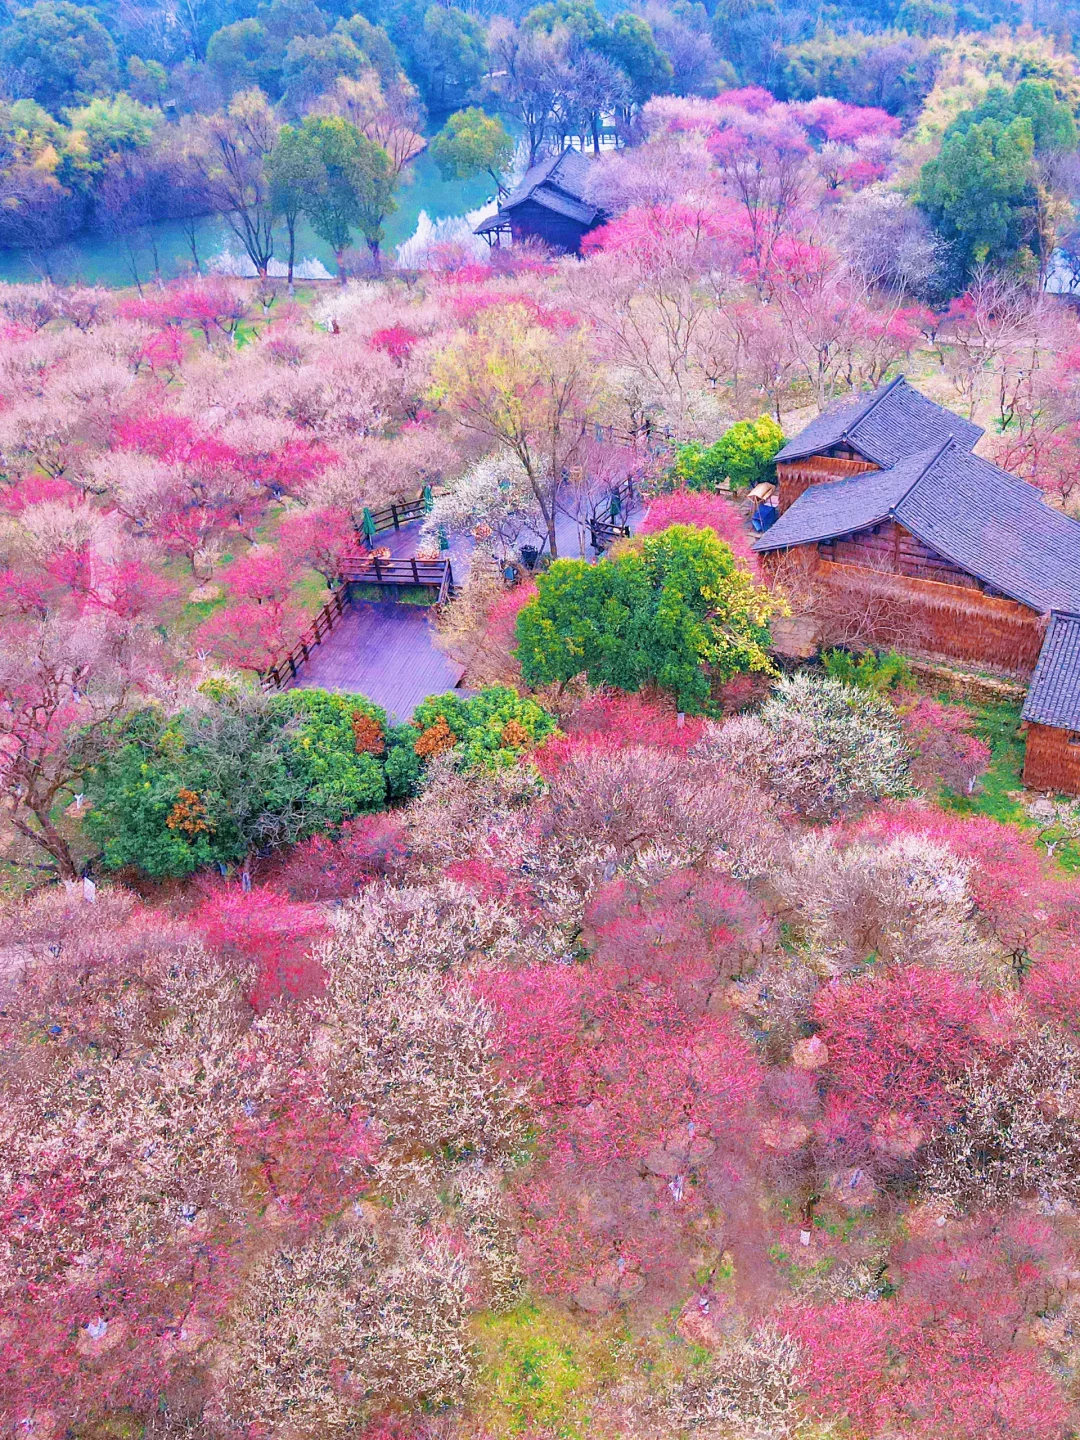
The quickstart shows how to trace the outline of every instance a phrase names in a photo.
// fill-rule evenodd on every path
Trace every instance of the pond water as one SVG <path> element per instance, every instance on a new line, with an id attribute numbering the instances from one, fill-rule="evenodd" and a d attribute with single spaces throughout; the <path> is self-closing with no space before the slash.
<path id="1" fill-rule="evenodd" d="M 97 235 L 84 236 L 56 247 L 41 256 L 13 250 L 0 250 L 0 281 L 36 281 L 45 273 L 61 283 L 83 282 L 123 288 L 153 278 L 155 250 L 163 279 L 193 272 L 195 266 L 188 229 L 175 221 L 163 221 L 134 234 L 129 241 Z M 384 249 L 388 255 L 410 238 L 427 239 L 438 221 L 469 216 L 476 223 L 492 202 L 492 183 L 487 176 L 465 182 L 443 180 L 429 152 L 425 150 L 405 171 L 398 194 L 398 210 L 386 223 Z M 250 267 L 239 241 L 222 216 L 206 216 L 195 222 L 195 248 L 202 270 L 214 268 Z M 297 278 L 324 278 L 336 274 L 332 250 L 302 221 L 297 230 Z M 284 275 L 288 244 L 282 227 L 271 272 Z"/>

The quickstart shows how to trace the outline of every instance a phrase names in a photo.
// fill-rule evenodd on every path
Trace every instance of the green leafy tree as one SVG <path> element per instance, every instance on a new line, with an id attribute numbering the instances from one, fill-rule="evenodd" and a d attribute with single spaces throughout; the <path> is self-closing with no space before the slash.
<path id="1" fill-rule="evenodd" d="M 481 174 L 490 174 L 500 194 L 505 192 L 504 173 L 513 160 L 514 142 L 500 119 L 489 116 L 476 106 L 452 114 L 443 128 L 431 143 L 430 151 L 444 178 L 466 180 Z"/>
<path id="2" fill-rule="evenodd" d="M 755 420 L 738 421 L 708 448 L 694 441 L 679 447 L 671 473 L 673 478 L 690 489 L 715 491 L 729 481 L 735 489 L 747 488 L 775 478 L 775 457 L 785 440 L 780 426 L 770 416 L 764 415 Z"/>
<path id="3" fill-rule="evenodd" d="M 145 60 L 134 54 L 127 61 L 125 68 L 127 92 L 143 104 L 153 107 L 160 106 L 165 97 L 168 86 L 168 74 L 164 66 L 156 60 Z"/>
<path id="4" fill-rule="evenodd" d="M 145 106 L 123 92 L 109 99 L 98 97 L 85 106 L 68 112 L 72 131 L 83 135 L 91 163 L 98 163 L 114 153 L 139 151 L 149 146 L 162 120 L 161 111 Z"/>
<path id="5" fill-rule="evenodd" d="M 17 94 L 33 98 L 55 115 L 65 106 L 90 100 L 93 96 L 115 90 L 118 82 L 117 54 L 112 38 L 92 10 L 61 0 L 40 0 L 31 7 L 17 11 L 0 36 L 0 63 L 17 77 Z"/>
<path id="6" fill-rule="evenodd" d="M 615 17 L 606 33 L 600 39 L 595 47 L 623 71 L 628 79 L 633 103 L 640 106 L 654 95 L 665 93 L 671 89 L 674 71 L 670 60 L 658 47 L 649 26 L 644 19 L 629 12 L 623 12 Z"/>
<path id="7" fill-rule="evenodd" d="M 384 221 L 397 205 L 394 196 L 397 179 L 386 151 L 341 117 L 307 116 L 297 131 L 298 158 L 310 157 L 311 183 L 304 202 L 304 210 L 314 231 L 333 248 L 342 275 L 342 252 L 350 244 L 352 229 L 360 229 L 378 269 Z"/>
<path id="8" fill-rule="evenodd" d="M 672 694 L 680 708 L 695 714 L 710 709 L 712 687 L 743 671 L 773 672 L 768 655 L 769 619 L 777 605 L 737 561 L 729 546 L 711 530 L 677 524 L 591 566 L 582 560 L 557 560 L 538 580 L 538 596 L 522 610 L 517 622 L 518 654 L 525 680 L 531 685 L 564 684 L 581 674 L 593 685 L 609 685 L 630 693 L 652 684 Z"/>
<path id="9" fill-rule="evenodd" d="M 1022 81 L 1011 91 L 1000 85 L 990 87 L 979 105 L 958 115 L 945 131 L 944 140 L 949 142 L 954 136 L 967 134 L 974 125 L 993 119 L 1006 127 L 1018 117 L 1025 117 L 1031 121 L 1034 154 L 1038 155 L 1067 153 L 1077 147 L 1077 130 L 1073 115 L 1068 105 L 1058 100 L 1051 82 L 1044 80 L 1028 79 Z"/>
<path id="10" fill-rule="evenodd" d="M 283 106 L 290 114 L 298 115 L 329 90 L 339 78 L 356 79 L 369 67 L 368 58 L 347 34 L 336 30 L 328 35 L 295 37 L 288 43 L 283 69 Z"/>
<path id="11" fill-rule="evenodd" d="M 550 0 L 535 7 L 525 16 L 522 25 L 526 30 L 541 30 L 550 34 L 561 27 L 591 46 L 596 46 L 604 40 L 610 29 L 593 0 Z"/>
<path id="12" fill-rule="evenodd" d="M 268 698 L 224 687 L 198 704 L 171 715 L 160 707 L 148 707 L 129 714 L 116 724 L 106 744 L 106 755 L 88 781 L 92 807 L 86 821 L 87 832 L 100 844 L 107 868 L 135 867 L 154 877 L 186 875 L 207 864 L 245 861 L 250 854 L 332 829 L 354 815 L 381 809 L 388 799 L 409 793 L 416 780 L 415 731 L 387 731 L 385 714 L 363 697 L 300 689 Z"/>
<path id="13" fill-rule="evenodd" d="M 951 36 L 954 32 L 957 18 L 955 7 L 946 0 L 905 0 L 897 12 L 896 25 L 911 34 L 929 38 L 935 36 Z"/>
<path id="14" fill-rule="evenodd" d="M 1025 241 L 1037 239 L 1032 161 L 1034 152 L 1033 124 L 1029 117 L 1020 115 L 1007 124 L 991 117 L 945 139 L 939 156 L 923 165 L 920 178 L 918 202 L 942 237 L 953 245 L 965 278 L 980 263 L 1006 264 L 1014 260 Z"/>
<path id="15" fill-rule="evenodd" d="M 345 19 L 340 19 L 335 27 L 337 32 L 346 36 L 363 54 L 369 66 L 378 74 L 381 84 L 385 87 L 390 87 L 398 83 L 402 77 L 401 63 L 396 50 L 385 28 L 372 23 L 360 13 Z"/>
<path id="16" fill-rule="evenodd" d="M 408 67 L 429 110 L 445 113 L 461 100 L 471 97 L 476 91 L 488 66 L 488 46 L 485 26 L 477 17 L 454 5 L 430 5 L 424 13 L 422 22 L 407 39 Z"/>
<path id="17" fill-rule="evenodd" d="M 297 224 L 305 209 L 305 202 L 313 186 L 319 182 L 320 174 L 317 157 L 303 132 L 295 127 L 286 125 L 282 127 L 268 162 L 268 174 L 271 206 L 274 216 L 284 221 L 288 238 L 287 281 L 291 291 L 294 273 Z"/>
<path id="18" fill-rule="evenodd" d="M 280 92 L 284 48 L 256 18 L 246 18 L 222 27 L 211 36 L 207 48 L 207 65 L 230 93 L 257 87 L 273 95 Z"/>

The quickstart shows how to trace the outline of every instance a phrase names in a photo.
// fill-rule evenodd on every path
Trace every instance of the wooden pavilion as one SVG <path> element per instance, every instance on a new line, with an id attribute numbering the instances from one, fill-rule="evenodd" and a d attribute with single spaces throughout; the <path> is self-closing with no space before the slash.
<path id="1" fill-rule="evenodd" d="M 507 236 L 517 243 L 530 239 L 539 240 L 555 251 L 577 254 L 584 235 L 604 222 L 606 214 L 586 197 L 587 181 L 591 173 L 592 161 L 576 150 L 568 149 L 531 167 L 519 185 L 500 205 L 498 212 L 481 222 L 474 232 L 496 245 Z"/>

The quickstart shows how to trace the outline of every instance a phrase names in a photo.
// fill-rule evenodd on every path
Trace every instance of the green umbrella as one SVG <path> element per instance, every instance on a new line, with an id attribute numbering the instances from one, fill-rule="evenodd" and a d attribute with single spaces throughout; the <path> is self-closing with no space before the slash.
<path id="1" fill-rule="evenodd" d="M 373 546 L 377 531 L 375 522 L 373 516 L 369 507 L 364 506 L 361 527 L 363 533 L 369 544 Z"/>

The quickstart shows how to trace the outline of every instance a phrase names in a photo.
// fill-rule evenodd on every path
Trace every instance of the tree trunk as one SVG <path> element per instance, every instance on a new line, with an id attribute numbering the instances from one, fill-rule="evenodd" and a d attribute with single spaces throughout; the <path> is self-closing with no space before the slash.
<path id="1" fill-rule="evenodd" d="M 381 258 L 380 243 L 378 239 L 372 240 L 368 239 L 367 243 L 372 256 L 375 273 L 381 275 L 382 271 Z"/>
<path id="2" fill-rule="evenodd" d="M 591 119 L 591 124 L 594 149 L 594 154 L 599 156 L 600 150 L 600 144 L 598 116 L 594 113 Z"/>
<path id="3" fill-rule="evenodd" d="M 343 266 L 342 260 L 343 248 L 335 249 L 335 262 L 337 267 L 339 284 L 344 287 L 346 283 L 346 277 Z"/>
<path id="4" fill-rule="evenodd" d="M 182 222 L 184 230 L 193 259 L 196 274 L 201 276 L 202 272 L 198 254 L 196 237 L 197 217 L 189 217 Z"/>
<path id="5" fill-rule="evenodd" d="M 290 296 L 294 295 L 294 269 L 296 217 L 287 218 L 288 244 L 287 284 Z"/>
<path id="6" fill-rule="evenodd" d="M 53 824 L 48 812 L 40 813 L 36 808 L 33 812 L 40 828 L 36 830 L 25 822 L 13 817 L 12 823 L 21 834 L 52 857 L 56 864 L 59 877 L 64 880 L 74 880 L 78 878 L 77 870 L 68 844 Z"/>

